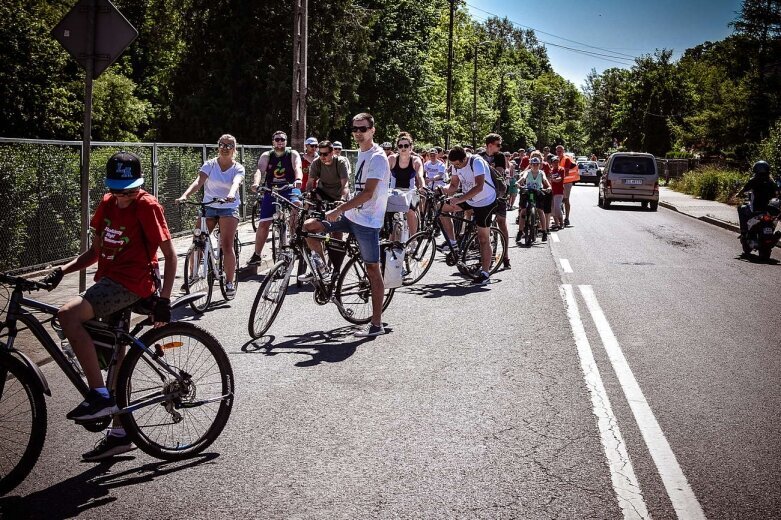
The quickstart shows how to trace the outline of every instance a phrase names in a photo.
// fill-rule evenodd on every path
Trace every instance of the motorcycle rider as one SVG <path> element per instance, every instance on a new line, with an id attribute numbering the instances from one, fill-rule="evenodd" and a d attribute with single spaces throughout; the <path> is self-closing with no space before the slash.
<path id="1" fill-rule="evenodd" d="M 740 228 L 742 237 L 748 232 L 747 223 L 753 214 L 766 211 L 769 201 L 778 195 L 778 186 L 770 175 L 770 165 L 765 161 L 761 160 L 754 163 L 752 169 L 753 175 L 737 195 L 740 196 L 751 190 L 752 194 L 751 203 L 742 205 L 738 209 Z"/>

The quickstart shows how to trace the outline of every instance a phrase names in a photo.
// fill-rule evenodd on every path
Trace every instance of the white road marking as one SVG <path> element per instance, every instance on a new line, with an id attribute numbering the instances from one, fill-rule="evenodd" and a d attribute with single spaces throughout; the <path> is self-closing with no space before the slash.
<path id="1" fill-rule="evenodd" d="M 611 406 L 579 313 L 572 285 L 561 285 L 561 294 L 566 306 L 586 385 L 590 393 L 593 410 L 610 471 L 612 484 L 620 507 L 623 513 L 624 519 L 639 519 L 650 518 L 645 502 L 622 436 Z"/>
<path id="2" fill-rule="evenodd" d="M 560 263 L 562 268 L 565 273 L 572 273 L 574 272 L 572 268 L 568 259 L 560 259 Z"/>
<path id="3" fill-rule="evenodd" d="M 579 288 L 599 333 L 602 342 L 647 446 L 658 470 L 666 490 L 678 517 L 684 519 L 706 519 L 705 515 L 676 458 L 638 383 L 598 302 L 591 286 L 581 284 Z"/>
<path id="4" fill-rule="evenodd" d="M 560 238 L 558 237 L 557 233 L 551 233 L 551 238 L 553 242 L 560 242 Z"/>

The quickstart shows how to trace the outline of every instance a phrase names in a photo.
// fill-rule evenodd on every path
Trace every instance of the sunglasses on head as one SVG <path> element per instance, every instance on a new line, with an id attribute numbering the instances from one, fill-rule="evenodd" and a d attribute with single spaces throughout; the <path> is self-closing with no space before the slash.
<path id="1" fill-rule="evenodd" d="M 409 144 L 399 143 L 398 145 L 397 143 L 397 148 L 402 149 L 410 148 L 412 146 Z"/>
<path id="2" fill-rule="evenodd" d="M 140 189 L 136 188 L 134 189 L 123 190 L 117 189 L 109 189 L 109 191 L 112 195 L 119 196 L 131 196 L 137 194 L 139 190 Z"/>
<path id="3" fill-rule="evenodd" d="M 275 137 L 273 140 L 276 142 L 285 142 L 287 139 L 284 137 Z"/>
<path id="4" fill-rule="evenodd" d="M 372 127 L 366 126 L 352 126 L 350 130 L 354 133 L 365 133 Z"/>
<path id="5" fill-rule="evenodd" d="M 234 147 L 236 146 L 232 143 L 218 143 L 218 147 L 221 149 L 226 149 L 228 150 L 236 148 Z"/>

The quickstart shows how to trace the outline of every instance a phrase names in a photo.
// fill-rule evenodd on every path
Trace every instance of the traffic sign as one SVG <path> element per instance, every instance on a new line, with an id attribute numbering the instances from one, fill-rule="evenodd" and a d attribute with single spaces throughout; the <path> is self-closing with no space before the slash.
<path id="1" fill-rule="evenodd" d="M 60 42 L 63 46 L 82 67 L 87 68 L 88 64 L 90 43 L 89 38 L 89 18 L 91 6 L 94 5 L 95 12 L 94 25 L 93 77 L 96 78 L 111 65 L 138 36 L 138 32 L 117 9 L 110 0 L 80 0 L 51 31 L 52 36 Z"/>

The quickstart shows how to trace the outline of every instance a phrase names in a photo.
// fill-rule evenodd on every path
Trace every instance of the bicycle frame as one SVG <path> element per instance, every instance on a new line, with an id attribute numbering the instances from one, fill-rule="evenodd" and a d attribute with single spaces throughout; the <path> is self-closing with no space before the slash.
<path id="1" fill-rule="evenodd" d="M 208 229 L 206 213 L 206 204 L 198 204 L 201 206 L 200 227 L 194 230 L 193 243 L 199 245 L 198 251 L 204 251 L 203 256 L 196 262 L 192 262 L 190 267 L 193 271 L 199 266 L 203 265 L 205 271 L 208 266 L 208 262 L 206 258 L 206 253 L 212 257 L 212 272 L 215 279 L 220 279 L 219 262 L 218 254 L 211 241 L 211 234 Z M 192 276 L 192 272 L 189 274 Z"/>

